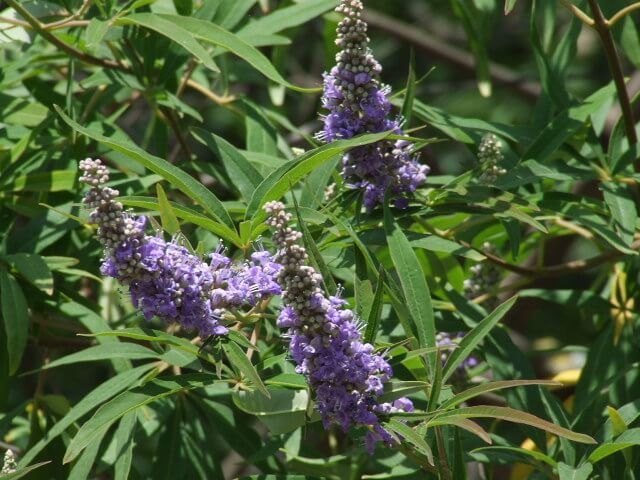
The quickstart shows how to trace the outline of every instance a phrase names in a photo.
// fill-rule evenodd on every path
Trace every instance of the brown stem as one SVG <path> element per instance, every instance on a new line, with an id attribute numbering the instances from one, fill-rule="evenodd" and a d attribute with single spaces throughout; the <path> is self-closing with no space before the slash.
<path id="1" fill-rule="evenodd" d="M 626 133 L 631 145 L 637 144 L 638 140 L 635 128 L 635 120 L 628 93 L 620 58 L 610 29 L 610 25 L 600 8 L 597 0 L 588 0 L 592 11 L 594 22 L 593 28 L 597 31 L 603 45 L 617 91 L 619 100 L 623 115 Z M 640 171 L 640 159 L 636 164 L 636 171 Z"/>
<path id="2" fill-rule="evenodd" d="M 363 13 L 363 19 L 372 27 L 392 35 L 413 45 L 422 50 L 431 56 L 441 59 L 469 73 L 475 73 L 475 62 L 472 55 L 424 32 L 423 30 L 375 11 L 370 10 Z M 504 66 L 490 61 L 489 73 L 492 80 L 496 83 L 509 88 L 531 101 L 536 101 L 540 93 L 540 85 L 534 82 L 524 82 L 515 72 Z"/>
<path id="3" fill-rule="evenodd" d="M 576 260 L 556 265 L 539 268 L 531 268 L 518 265 L 512 264 L 503 260 L 499 257 L 483 251 L 475 249 L 466 242 L 458 240 L 458 242 L 467 248 L 473 249 L 484 255 L 488 261 L 506 270 L 528 277 L 542 278 L 545 277 L 553 277 L 580 272 L 618 259 L 626 255 L 625 253 L 618 251 L 612 251 L 606 252 L 588 259 Z M 630 247 L 633 251 L 640 249 L 640 240 L 636 240 Z"/>

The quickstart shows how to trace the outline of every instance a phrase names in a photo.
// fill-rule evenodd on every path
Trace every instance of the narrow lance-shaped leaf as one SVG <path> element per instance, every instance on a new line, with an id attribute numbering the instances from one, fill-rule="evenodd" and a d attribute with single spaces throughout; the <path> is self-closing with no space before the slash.
<path id="1" fill-rule="evenodd" d="M 142 386 L 121 394 L 101 407 L 80 429 L 70 443 L 64 456 L 63 463 L 68 463 L 72 461 L 93 441 L 107 428 L 129 412 L 160 399 L 174 394 L 184 390 L 190 390 L 206 386 L 216 382 L 215 377 L 211 374 L 196 373 L 192 374 L 185 374 L 164 380 L 157 379 Z"/>
<path id="2" fill-rule="evenodd" d="M 384 297 L 384 268 L 381 266 L 378 273 L 378 278 L 375 291 L 369 312 L 369 313 L 363 338 L 366 343 L 374 344 L 377 335 L 382 314 L 382 310 Z"/>
<path id="3" fill-rule="evenodd" d="M 449 357 L 443 371 L 443 381 L 446 381 L 464 361 L 484 338 L 488 335 L 491 330 L 503 317 L 511 308 L 517 299 L 517 297 L 513 297 L 499 306 L 488 316 L 470 331 L 465 336 L 461 341 L 458 348 L 453 351 Z"/>
<path id="4" fill-rule="evenodd" d="M 229 227 L 234 231 L 234 225 L 232 220 L 222 203 L 212 192 L 199 182 L 179 168 L 160 158 L 149 154 L 137 146 L 131 143 L 105 137 L 100 133 L 92 129 L 86 128 L 80 125 L 63 112 L 58 106 L 54 106 L 55 110 L 68 125 L 76 131 L 113 149 L 129 157 L 155 173 L 161 176 L 196 202 L 209 214 Z"/>
<path id="5" fill-rule="evenodd" d="M 201 61 L 208 69 L 218 72 L 220 71 L 210 55 L 207 51 L 194 37 L 190 31 L 157 15 L 141 13 L 115 19 L 112 25 L 137 25 L 155 31 L 161 35 L 165 36 L 188 51 Z"/>
<path id="6" fill-rule="evenodd" d="M 161 185 L 157 184 L 156 186 L 159 209 L 163 228 L 168 234 L 173 235 L 180 231 L 180 226 L 172 207 Z"/>
<path id="7" fill-rule="evenodd" d="M 266 216 L 259 207 L 270 201 L 279 199 L 289 191 L 292 185 L 294 185 L 307 174 L 335 156 L 349 149 L 379 141 L 389 136 L 389 132 L 361 135 L 352 139 L 335 141 L 307 152 L 296 159 L 284 165 L 269 175 L 258 187 L 254 193 L 247 209 L 245 218 L 251 218 L 255 225 Z"/>
<path id="8" fill-rule="evenodd" d="M 195 18 L 171 15 L 157 15 L 146 13 L 136 13 L 120 20 L 124 22 L 132 22 L 156 29 L 156 25 L 159 21 L 166 24 L 175 26 L 188 32 L 199 39 L 219 46 L 243 59 L 266 77 L 281 85 L 300 92 L 316 92 L 317 88 L 306 88 L 293 85 L 284 78 L 271 63 L 259 50 L 247 43 L 243 39 L 213 23 Z"/>
<path id="9" fill-rule="evenodd" d="M 29 319 L 27 303 L 22 290 L 16 279 L 3 268 L 0 268 L 0 298 L 2 319 L 6 336 L 6 340 L 9 364 L 9 374 L 13 375 L 19 368 L 27 341 L 29 325 Z"/>
<path id="10" fill-rule="evenodd" d="M 270 397 L 270 393 L 262 381 L 254 366 L 247 357 L 244 351 L 234 342 L 228 342 L 223 344 L 223 348 L 232 366 L 233 366 L 240 372 L 245 375 L 250 382 L 266 397 Z"/>
<path id="11" fill-rule="evenodd" d="M 528 413 L 506 407 L 490 406 L 481 405 L 470 407 L 464 407 L 446 412 L 436 414 L 433 418 L 434 421 L 444 419 L 451 416 L 459 416 L 467 418 L 491 418 L 529 425 L 546 431 L 555 435 L 577 442 L 589 444 L 594 444 L 597 442 L 591 437 L 584 434 L 574 432 L 558 425 L 554 424 Z"/>
<path id="12" fill-rule="evenodd" d="M 436 346 L 435 335 L 435 325 L 430 291 L 424 273 L 408 239 L 395 221 L 386 200 L 384 207 L 384 227 L 391 257 L 398 275 L 403 294 L 417 333 L 420 348 Z M 432 376 L 435 375 L 435 367 L 437 359 L 436 353 L 429 353 L 428 357 Z"/>
<path id="13" fill-rule="evenodd" d="M 235 147 L 225 140 L 218 136 L 199 128 L 193 128 L 193 132 L 196 139 L 207 146 L 216 156 L 220 158 L 230 179 L 234 185 L 247 201 L 250 199 L 254 191 L 264 179 L 260 173 L 253 166 Z"/>
<path id="14" fill-rule="evenodd" d="M 404 423 L 394 419 L 392 419 L 387 424 L 386 422 L 385 427 L 397 434 L 402 438 L 402 441 L 410 443 L 416 447 L 418 451 L 427 457 L 429 464 L 434 465 L 433 453 L 431 449 L 424 438 L 421 436 L 413 429 Z"/>
<path id="15" fill-rule="evenodd" d="M 317 269 L 322 276 L 324 286 L 328 295 L 335 295 L 338 290 L 332 275 L 309 230 L 302 218 L 296 197 L 293 195 L 294 204 L 299 228 L 303 235 L 302 238 L 306 249 L 308 250 L 309 256 L 313 266 Z"/>

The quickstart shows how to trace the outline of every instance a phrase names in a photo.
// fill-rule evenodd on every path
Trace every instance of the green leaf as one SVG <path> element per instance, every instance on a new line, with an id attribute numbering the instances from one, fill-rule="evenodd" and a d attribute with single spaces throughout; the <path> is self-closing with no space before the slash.
<path id="1" fill-rule="evenodd" d="M 220 72 L 220 70 L 213 60 L 211 56 L 207 51 L 193 36 L 193 31 L 188 28 L 182 28 L 178 23 L 170 21 L 163 16 L 156 15 L 149 13 L 139 13 L 117 18 L 112 21 L 112 25 L 137 25 L 154 31 L 168 38 L 192 54 L 201 61 L 204 66 L 215 72 Z M 176 17 L 179 18 L 188 18 L 186 17 Z"/>
<path id="2" fill-rule="evenodd" d="M 619 235 L 629 247 L 633 241 L 638 216 L 635 201 L 629 187 L 622 184 L 611 182 L 601 183 L 601 187 L 604 199 L 610 210 L 614 220 Z"/>
<path id="3" fill-rule="evenodd" d="M 140 359 L 159 358 L 159 354 L 148 348 L 134 343 L 116 342 L 118 343 L 112 343 L 90 347 L 77 352 L 47 363 L 38 369 L 27 372 L 23 375 L 31 374 L 40 371 L 71 364 L 86 362 L 107 360 L 115 358 Z"/>
<path id="4" fill-rule="evenodd" d="M 375 291 L 367 319 L 363 340 L 366 343 L 374 344 L 378 332 L 382 314 L 384 295 L 384 270 L 382 265 L 378 273 L 378 278 Z"/>
<path id="5" fill-rule="evenodd" d="M 465 360 L 477 346 L 490 332 L 495 326 L 511 308 L 517 300 L 517 297 L 513 297 L 499 306 L 488 316 L 483 320 L 469 332 L 464 337 L 459 344 L 458 348 L 453 351 L 449 356 L 443 371 L 443 381 L 446 381 Z"/>
<path id="6" fill-rule="evenodd" d="M 492 91 L 491 78 L 489 70 L 489 60 L 486 48 L 487 40 L 486 36 L 482 31 L 481 27 L 484 22 L 483 13 L 474 8 L 472 2 L 461 0 L 451 0 L 454 14 L 458 17 L 466 33 L 470 48 L 473 54 L 476 70 L 478 89 L 482 97 L 490 97 Z"/>
<path id="7" fill-rule="evenodd" d="M 289 28 L 300 25 L 338 6 L 340 2 L 339 0 L 306 0 L 285 8 L 281 8 L 270 14 L 255 21 L 249 23 L 240 30 L 237 34 L 247 38 L 257 34 L 263 35 L 277 33 Z"/>
<path id="8" fill-rule="evenodd" d="M 252 197 L 246 212 L 245 219 L 252 219 L 254 226 L 264 218 L 265 214 L 261 210 L 261 206 L 270 201 L 278 200 L 286 193 L 304 176 L 335 156 L 342 153 L 348 149 L 377 142 L 389 136 L 388 132 L 362 135 L 352 139 L 335 141 L 307 152 L 294 160 L 284 165 L 269 175 L 258 187 Z"/>
<path id="9" fill-rule="evenodd" d="M 303 235 L 302 236 L 303 242 L 309 254 L 309 258 L 314 268 L 321 274 L 326 293 L 329 295 L 334 295 L 338 292 L 338 288 L 329 269 L 324 260 L 306 224 L 301 217 L 298 203 L 294 194 L 292 193 L 297 217 L 298 225 Z"/>
<path id="10" fill-rule="evenodd" d="M 156 188 L 158 200 L 158 204 L 163 228 L 166 232 L 172 235 L 180 231 L 180 226 L 172 207 L 161 185 L 157 183 Z"/>
<path id="11" fill-rule="evenodd" d="M 27 303 L 22 290 L 16 279 L 3 268 L 0 268 L 0 305 L 6 338 L 7 351 L 9 364 L 9 374 L 13 376 L 20 366 L 22 358 L 27 342 L 29 326 L 29 316 Z"/>
<path id="12" fill-rule="evenodd" d="M 268 398 L 257 392 L 239 391 L 234 392 L 232 397 L 235 405 L 242 411 L 258 417 L 269 429 L 274 436 L 294 430 L 305 424 L 309 396 L 307 390 L 300 390 L 276 388 L 268 388 Z"/>
<path id="13" fill-rule="evenodd" d="M 582 465 L 577 469 L 565 463 L 561 462 L 557 465 L 559 477 L 559 480 L 589 480 L 590 477 L 593 470 L 593 465 L 590 463 L 586 463 Z"/>
<path id="14" fill-rule="evenodd" d="M 129 478 L 129 474 L 131 469 L 134 443 L 134 438 L 137 421 L 137 412 L 133 411 L 124 415 L 121 420 L 115 433 L 116 455 L 116 460 L 114 472 L 114 478 Z"/>
<path id="15" fill-rule="evenodd" d="M 418 343 L 420 348 L 436 346 L 435 335 L 435 324 L 430 291 L 424 273 L 408 239 L 395 221 L 388 205 L 388 201 L 385 201 L 384 210 L 384 227 L 390 254 L 392 260 L 399 278 L 404 298 L 417 332 Z M 435 375 L 437 357 L 436 353 L 428 353 L 431 376 Z"/>
<path id="16" fill-rule="evenodd" d="M 54 106 L 57 112 L 65 122 L 76 131 L 117 151 L 124 154 L 165 179 L 188 196 L 197 203 L 201 205 L 204 210 L 218 220 L 222 222 L 234 230 L 234 224 L 225 208 L 218 198 L 204 186 L 179 168 L 160 158 L 150 155 L 140 148 L 131 143 L 105 137 L 97 131 L 83 127 L 66 115 L 58 106 Z"/>
<path id="17" fill-rule="evenodd" d="M 170 15 L 158 15 L 143 13 L 126 17 L 122 20 L 133 19 L 136 23 L 144 22 L 151 25 L 160 20 L 166 24 L 175 26 L 199 39 L 221 47 L 244 60 L 270 80 L 293 90 L 301 92 L 317 92 L 317 88 L 305 88 L 294 85 L 287 81 L 261 52 L 236 35 L 213 23 L 195 18 Z"/>
<path id="18" fill-rule="evenodd" d="M 428 421 L 430 426 L 442 426 L 451 425 L 465 430 L 477 436 L 490 445 L 492 441 L 488 433 L 478 424 L 468 419 L 463 417 L 452 416 L 447 418 Z"/>
<path id="19" fill-rule="evenodd" d="M 516 4 L 517 0 L 505 0 L 504 9 L 504 14 L 507 15 L 512 11 Z"/>
<path id="20" fill-rule="evenodd" d="M 414 393 L 423 392 L 429 385 L 428 383 L 420 381 L 392 381 L 394 380 L 384 383 L 384 393 L 378 398 L 382 402 L 392 402 L 400 398 Z"/>
<path id="21" fill-rule="evenodd" d="M 173 3 L 176 10 L 180 15 L 191 15 L 193 11 L 193 0 L 173 0 Z M 119 477 L 116 475 L 117 478 L 127 478 L 125 477 Z"/>
<path id="22" fill-rule="evenodd" d="M 7 474 L 0 477 L 3 480 L 16 480 L 25 477 L 29 473 L 36 469 L 45 465 L 51 463 L 51 461 L 44 461 L 46 462 L 41 462 L 28 467 L 22 468 L 12 473 Z"/>
<path id="23" fill-rule="evenodd" d="M 264 384 L 254 366 L 248 358 L 243 350 L 234 342 L 223 343 L 223 348 L 228 358 L 231 365 L 240 372 L 247 377 L 254 387 L 258 389 L 261 393 L 267 397 L 270 395 L 269 391 Z"/>
<path id="24" fill-rule="evenodd" d="M 260 183 L 264 180 L 262 176 L 236 148 L 224 139 L 214 134 L 199 128 L 193 127 L 192 131 L 196 139 L 207 146 L 217 157 L 221 159 L 227 173 L 233 184 L 243 196 L 247 200 L 249 200 Z"/>
<path id="25" fill-rule="evenodd" d="M 3 182 L 0 186 L 0 191 L 19 192 L 49 192 L 68 191 L 73 190 L 76 186 L 76 178 L 78 174 L 76 170 L 54 170 L 47 172 L 35 172 L 23 175 L 17 177 Z"/>
<path id="26" fill-rule="evenodd" d="M 216 382 L 211 374 L 198 373 L 177 376 L 162 380 L 156 379 L 144 385 L 123 393 L 100 407 L 97 411 L 80 429 L 71 441 L 64 456 L 63 463 L 68 463 L 72 461 L 93 441 L 104 431 L 125 415 L 145 405 L 185 390 L 191 390 L 209 385 Z"/>
<path id="27" fill-rule="evenodd" d="M 404 121 L 404 127 L 406 128 L 410 126 L 411 122 L 411 118 L 413 111 L 413 105 L 415 97 L 416 78 L 415 71 L 415 56 L 412 48 L 410 55 L 409 68 L 404 98 L 401 110 L 401 114 Z"/>
<path id="28" fill-rule="evenodd" d="M 241 247 L 245 244 L 237 233 L 229 227 L 207 217 L 195 211 L 174 202 L 170 202 L 171 207 L 176 217 L 202 227 L 236 246 Z M 156 211 L 160 211 L 160 206 L 157 200 L 151 197 L 133 196 L 118 197 L 120 202 L 127 206 L 136 207 Z"/>
<path id="29" fill-rule="evenodd" d="M 154 368 L 154 364 L 148 364 L 126 370 L 100 384 L 90 392 L 48 430 L 47 435 L 42 438 L 26 452 L 20 460 L 19 465 L 22 466 L 29 463 L 34 460 L 43 449 L 53 440 L 64 432 L 77 421 L 100 404 L 109 400 L 131 386 L 135 382 Z"/>
<path id="30" fill-rule="evenodd" d="M 411 244 L 415 247 L 422 248 L 429 251 L 441 252 L 464 257 L 478 262 L 483 261 L 486 257 L 481 253 L 470 248 L 465 247 L 454 241 L 434 235 L 428 235 L 413 241 L 412 239 Z"/>
<path id="31" fill-rule="evenodd" d="M 547 421 L 528 413 L 506 407 L 490 406 L 478 405 L 480 406 L 464 407 L 441 413 L 436 413 L 433 417 L 434 421 L 444 419 L 453 416 L 461 416 L 467 418 L 489 418 L 523 424 L 529 425 L 543 430 L 549 433 L 577 442 L 589 444 L 596 444 L 595 440 L 587 435 L 574 432 Z"/>
<path id="32" fill-rule="evenodd" d="M 558 382 L 545 380 L 510 380 L 506 381 L 501 381 L 491 382 L 475 386 L 468 389 L 443 402 L 439 408 L 444 410 L 451 408 L 479 395 L 493 391 L 521 386 L 538 385 L 557 386 L 561 386 L 562 384 Z"/>
<path id="33" fill-rule="evenodd" d="M 418 451 L 427 457 L 429 464 L 433 466 L 434 464 L 433 454 L 431 449 L 425 439 L 412 428 L 405 424 L 395 419 L 391 419 L 388 423 L 385 424 L 385 427 L 397 434 L 402 440 L 410 443 L 415 446 Z"/>
<path id="34" fill-rule="evenodd" d="M 640 428 L 632 428 L 625 431 L 614 440 L 603 444 L 597 447 L 588 457 L 588 461 L 592 463 L 596 463 L 619 451 L 623 450 L 630 447 L 640 445 Z"/>
<path id="35" fill-rule="evenodd" d="M 612 432 L 614 437 L 618 436 L 628 429 L 628 427 L 624 419 L 618 411 L 614 408 L 610 406 L 607 406 L 607 412 L 611 421 L 612 427 Z"/>
<path id="36" fill-rule="evenodd" d="M 44 258 L 39 255 L 24 253 L 7 255 L 5 259 L 14 264 L 18 271 L 24 279 L 49 295 L 53 295 L 53 277 L 48 265 Z"/>
<path id="37" fill-rule="evenodd" d="M 487 455 L 491 460 L 491 457 L 505 458 L 509 462 L 517 461 L 520 462 L 532 463 L 536 466 L 540 461 L 554 468 L 557 466 L 557 462 L 552 458 L 547 455 L 537 451 L 517 447 L 501 446 L 493 446 L 491 447 L 484 447 L 475 449 L 470 452 L 471 456 L 481 461 L 480 459 L 480 455 Z"/>

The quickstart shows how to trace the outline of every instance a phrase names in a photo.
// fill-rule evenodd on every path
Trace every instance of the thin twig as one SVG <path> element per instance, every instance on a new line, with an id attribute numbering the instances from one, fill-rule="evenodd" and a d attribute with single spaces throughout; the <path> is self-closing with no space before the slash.
<path id="1" fill-rule="evenodd" d="M 476 69 L 474 59 L 472 55 L 424 32 L 423 30 L 378 12 L 370 10 L 363 14 L 363 18 L 370 26 L 407 42 L 422 50 L 431 56 L 439 58 L 467 72 L 474 73 Z M 540 93 L 540 86 L 535 82 L 524 81 L 512 70 L 500 64 L 489 62 L 489 73 L 491 78 L 495 83 L 510 88 L 529 100 L 536 101 Z"/>
<path id="2" fill-rule="evenodd" d="M 608 21 L 609 28 L 611 27 L 625 16 L 636 10 L 640 10 L 640 1 L 633 4 L 623 8 L 611 17 Z"/>
<path id="3" fill-rule="evenodd" d="M 595 23 L 593 18 L 592 18 L 583 11 L 569 0 L 559 0 L 569 11 L 586 25 L 593 28 Z"/>
<path id="4" fill-rule="evenodd" d="M 626 133 L 630 144 L 635 145 L 638 141 L 635 128 L 635 121 L 621 63 L 608 22 L 599 6 L 597 0 L 589 0 L 594 19 L 594 28 L 598 33 L 602 42 L 616 88 L 620 105 L 622 110 L 625 126 Z M 636 162 L 636 171 L 640 171 L 640 160 Z"/>
<path id="5" fill-rule="evenodd" d="M 67 24 L 81 17 L 86 13 L 90 6 L 92 0 L 84 0 L 84 1 L 80 8 L 77 12 L 59 21 L 50 23 L 44 26 L 47 29 L 53 29 L 65 27 L 67 26 Z"/>
<path id="6" fill-rule="evenodd" d="M 589 269 L 618 259 L 628 254 L 616 250 L 607 252 L 587 259 L 575 260 L 556 265 L 539 268 L 531 268 L 513 264 L 505 261 L 499 257 L 487 252 L 476 249 L 466 242 L 458 240 L 461 245 L 474 250 L 485 256 L 488 261 L 506 270 L 528 277 L 534 277 L 538 278 L 559 276 L 567 274 L 571 274 Z M 640 239 L 630 245 L 630 249 L 635 250 L 640 249 Z"/>

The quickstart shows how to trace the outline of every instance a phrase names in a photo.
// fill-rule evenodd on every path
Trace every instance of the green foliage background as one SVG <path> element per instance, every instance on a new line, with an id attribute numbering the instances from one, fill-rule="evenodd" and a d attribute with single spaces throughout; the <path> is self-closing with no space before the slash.
<path id="1" fill-rule="evenodd" d="M 333 65 L 336 0 L 4 1 L 0 10 L 0 447 L 16 449 L 21 469 L 5 478 L 273 478 L 477 478 L 482 468 L 488 478 L 633 478 L 638 467 L 640 399 L 637 299 L 639 291 L 637 125 L 620 113 L 626 107 L 637 114 L 640 56 L 637 4 L 624 0 L 599 1 L 609 26 L 589 26 L 595 2 L 545 0 L 367 0 L 365 5 L 372 45 L 396 104 L 432 173 L 409 210 L 360 211 L 357 193 L 344 189 L 337 167 L 342 151 L 386 137 L 372 134 L 323 146 L 316 141 L 322 73 Z M 157 220 L 157 228 L 179 238 L 200 253 L 211 252 L 221 238 L 236 258 L 242 258 L 262 236 L 269 243 L 261 205 L 282 197 L 295 214 L 330 289 L 342 283 L 347 298 L 366 324 L 365 337 L 388 351 L 396 375 L 388 397 L 410 395 L 422 413 L 387 425 L 404 440 L 398 449 L 380 447 L 372 457 L 363 448 L 359 432 L 324 431 L 310 407 L 304 379 L 295 373 L 273 319 L 280 306 L 275 299 L 265 317 L 241 319 L 237 333 L 200 351 L 189 333 L 142 319 L 119 286 L 98 274 L 101 252 L 80 202 L 77 162 L 89 156 L 107 160 L 124 204 Z M 487 132 L 503 140 L 506 172 L 492 187 L 478 185 L 477 145 Z M 465 299 L 462 284 L 478 261 L 500 268 L 501 281 L 476 299 Z M 433 349 L 435 331 L 471 331 L 442 369 Z M 566 384 L 561 387 L 487 383 L 556 377 Z M 483 363 L 462 376 L 454 368 L 473 352 Z M 627 77 L 629 101 L 613 83 L 618 65 Z M 324 188 L 335 181 L 337 194 L 327 200 Z M 486 241 L 496 249 L 494 255 L 482 251 Z M 620 58 L 612 56 L 609 33 Z"/>

